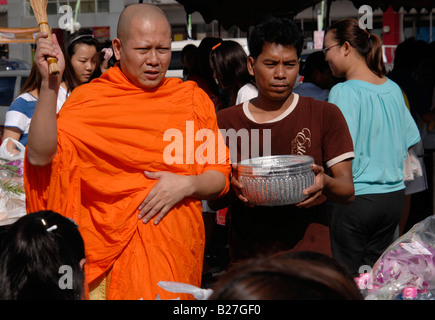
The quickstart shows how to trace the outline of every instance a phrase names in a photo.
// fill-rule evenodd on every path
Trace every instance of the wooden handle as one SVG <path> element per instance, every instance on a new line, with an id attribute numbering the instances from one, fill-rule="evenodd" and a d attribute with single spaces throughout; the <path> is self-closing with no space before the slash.
<path id="1" fill-rule="evenodd" d="M 57 59 L 52 57 L 46 58 L 49 65 L 49 74 L 54 76 L 59 74 L 60 72 L 60 70 L 57 63 Z M 45 32 L 48 34 L 48 38 L 51 42 L 52 41 L 52 37 L 51 30 L 47 22 L 41 22 L 39 25 L 40 32 Z"/>

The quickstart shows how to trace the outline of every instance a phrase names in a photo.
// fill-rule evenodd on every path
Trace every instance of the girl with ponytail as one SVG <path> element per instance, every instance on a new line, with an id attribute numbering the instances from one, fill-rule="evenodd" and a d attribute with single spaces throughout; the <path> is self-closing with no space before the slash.
<path id="1" fill-rule="evenodd" d="M 343 19 L 330 26 L 325 38 L 325 46 L 324 53 L 328 56 L 331 67 L 340 67 L 337 77 L 344 77 L 348 80 L 355 76 L 354 73 L 361 74 L 362 80 L 374 82 L 377 84 L 383 83 L 385 81 L 384 77 L 386 73 L 382 52 L 382 41 L 377 35 L 369 33 L 366 29 L 360 28 L 358 21 L 351 19 Z M 352 55 L 347 60 L 339 58 L 339 60 L 335 59 L 331 59 L 333 55 L 332 51 L 338 51 L 338 49 L 343 49 L 343 55 L 347 58 L 352 50 Z M 332 50 L 331 54 L 327 54 L 332 48 L 328 43 L 338 44 L 336 50 Z M 346 62 L 352 63 L 349 65 L 344 63 Z M 334 63 L 337 62 L 338 66 Z"/>
<path id="2" fill-rule="evenodd" d="M 420 139 L 419 131 L 406 106 L 401 90 L 398 85 L 384 76 L 386 72 L 382 57 L 382 43 L 379 37 L 361 28 L 357 20 L 351 19 L 343 19 L 331 25 L 325 36 L 325 59 L 330 64 L 334 77 L 344 77 L 346 81 L 336 85 L 331 89 L 328 101 L 339 106 L 346 120 L 354 143 L 355 158 L 352 162 L 352 167 L 355 190 L 355 201 L 348 206 L 331 203 L 330 224 L 331 245 L 334 258 L 348 266 L 351 272 L 356 276 L 363 267 L 372 267 L 380 256 L 393 241 L 396 228 L 402 215 L 405 196 L 404 191 L 403 168 L 408 149 L 415 145 Z"/>

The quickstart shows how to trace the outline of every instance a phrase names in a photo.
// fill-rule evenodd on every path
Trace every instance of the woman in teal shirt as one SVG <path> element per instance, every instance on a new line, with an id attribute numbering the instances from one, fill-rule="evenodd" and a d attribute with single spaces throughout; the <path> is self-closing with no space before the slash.
<path id="1" fill-rule="evenodd" d="M 328 101 L 337 105 L 341 110 L 348 124 L 354 144 L 355 158 L 352 163 L 352 167 L 355 190 L 355 201 L 349 206 L 331 203 L 330 228 L 332 252 L 335 258 L 348 266 L 351 272 L 356 275 L 366 266 L 372 267 L 378 258 L 393 241 L 394 233 L 402 214 L 404 201 L 403 165 L 408 149 L 420 141 L 420 135 L 417 127 L 407 108 L 400 87 L 391 80 L 385 77 L 385 69 L 382 58 L 382 44 L 380 38 L 359 27 L 358 21 L 351 19 L 343 19 L 330 26 L 325 37 L 325 56 L 335 77 L 343 77 L 347 80 L 336 85 L 331 89 Z"/>

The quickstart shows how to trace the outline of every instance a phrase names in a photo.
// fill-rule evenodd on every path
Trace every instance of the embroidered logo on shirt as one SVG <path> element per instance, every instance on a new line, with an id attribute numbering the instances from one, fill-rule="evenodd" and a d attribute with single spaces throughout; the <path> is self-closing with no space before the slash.
<path id="1" fill-rule="evenodd" d="M 306 149 L 311 146 L 311 131 L 307 128 L 305 128 L 296 135 L 296 137 L 292 140 L 291 145 L 291 154 L 302 155 L 306 155 L 304 154 L 308 151 Z"/>

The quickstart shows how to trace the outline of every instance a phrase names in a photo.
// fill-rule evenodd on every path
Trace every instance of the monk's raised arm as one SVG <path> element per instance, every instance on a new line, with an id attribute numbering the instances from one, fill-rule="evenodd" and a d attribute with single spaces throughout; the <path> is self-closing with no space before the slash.
<path id="1" fill-rule="evenodd" d="M 53 35 L 53 42 L 49 41 L 45 32 L 36 37 L 37 48 L 35 54 L 34 62 L 37 68 L 37 72 L 41 74 L 42 81 L 38 99 L 35 110 L 33 114 L 29 130 L 27 146 L 27 158 L 32 165 L 39 166 L 43 166 L 49 164 L 57 153 L 57 133 L 56 110 L 58 92 L 65 66 L 64 58 L 62 52 L 55 35 Z M 61 71 L 59 75 L 55 76 L 50 76 L 48 66 L 46 59 L 47 55 L 58 59 L 58 65 Z"/>

